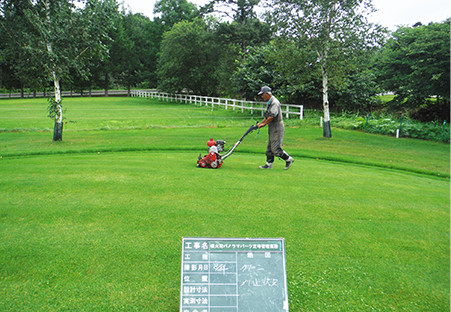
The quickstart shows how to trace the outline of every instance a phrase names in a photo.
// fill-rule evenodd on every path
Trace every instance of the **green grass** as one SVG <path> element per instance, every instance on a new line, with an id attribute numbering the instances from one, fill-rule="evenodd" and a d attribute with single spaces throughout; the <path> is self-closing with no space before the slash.
<path id="1" fill-rule="evenodd" d="M 51 141 L 51 133 L 52 121 L 45 117 L 46 100 L 7 100 L 0 102 L 0 129 L 4 129 L 0 136 L 0 156 L 6 157 L 26 155 L 85 152 L 145 150 L 186 150 L 206 152 L 206 138 L 225 139 L 230 147 L 244 132 L 249 126 L 259 120 L 259 116 L 223 110 L 179 104 L 154 101 L 136 98 L 70 98 L 64 100 L 64 105 L 67 109 L 67 118 L 73 122 L 66 123 L 62 142 L 55 143 Z M 346 162 L 398 169 L 441 176 L 449 177 L 449 145 L 441 143 L 407 139 L 399 139 L 339 129 L 334 129 L 332 140 L 322 138 L 322 129 L 311 125 L 311 121 L 301 121 L 290 118 L 285 143 L 288 151 L 295 156 Z M 267 142 L 267 129 L 262 129 L 258 138 L 254 131 L 238 149 L 243 152 L 261 154 L 265 150 Z"/>
<path id="2" fill-rule="evenodd" d="M 216 171 L 195 168 L 197 154 L 206 152 L 206 142 L 210 137 L 227 139 L 230 147 L 253 122 L 252 117 L 221 110 L 212 112 L 209 108 L 153 102 L 139 99 L 66 99 L 68 117 L 78 122 L 66 124 L 62 142 L 51 143 L 51 132 L 42 131 L 52 123 L 36 109 L 20 127 L 29 130 L 34 122 L 38 130 L 12 131 L 17 125 L 0 121 L 0 156 L 0 311 L 179 311 L 181 238 L 185 236 L 228 237 L 285 237 L 290 311 L 448 311 L 450 307 L 449 227 L 449 145 L 408 139 L 399 139 L 335 129 L 331 140 L 321 139 L 322 130 L 297 121 L 286 129 L 285 147 L 297 160 L 289 171 L 283 171 L 284 162 L 276 161 L 273 171 L 258 170 L 257 166 L 263 163 L 267 137 L 266 129 L 248 136 L 233 155 Z M 0 101 L 0 116 L 4 116 L 5 106 L 18 115 L 24 105 L 34 107 L 33 101 L 8 101 Z M 72 112 L 77 107 L 96 106 L 101 114 L 92 121 L 88 112 Z M 99 124 L 108 126 L 114 120 L 123 120 L 114 130 L 100 130 Z M 127 119 L 120 119 L 129 104 L 134 110 Z M 189 124 L 192 119 L 198 119 L 200 126 Z"/>
<path id="3" fill-rule="evenodd" d="M 196 127 L 216 125 L 221 126 L 241 124 L 244 118 L 248 119 L 250 115 L 243 115 L 237 111 L 233 112 L 224 110 L 212 111 L 203 107 L 195 107 L 191 105 L 183 105 L 172 103 L 161 103 L 157 105 L 148 99 L 138 98 L 110 97 L 106 98 L 71 98 L 63 99 L 63 108 L 67 111 L 64 115 L 66 118 L 68 131 L 95 130 L 142 129 L 168 127 Z M 27 100 L 4 100 L 0 105 L 0 130 L 7 131 L 48 131 L 54 129 L 51 120 L 47 116 L 46 108 L 48 104 L 46 99 L 41 99 Z"/>

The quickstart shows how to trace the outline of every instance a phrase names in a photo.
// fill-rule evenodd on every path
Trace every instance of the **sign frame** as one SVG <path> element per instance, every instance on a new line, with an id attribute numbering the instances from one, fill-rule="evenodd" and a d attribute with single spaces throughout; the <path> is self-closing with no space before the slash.
<path id="1" fill-rule="evenodd" d="M 265 289 L 267 291 L 277 290 L 277 306 L 282 305 L 280 312 L 289 312 L 287 281 L 285 245 L 284 238 L 226 238 L 204 237 L 182 237 L 180 296 L 180 312 L 240 312 L 240 298 L 248 294 L 240 293 L 240 287 L 251 289 L 262 296 Z M 212 304 L 213 298 L 220 296 L 211 292 L 213 288 L 227 291 L 220 300 L 232 299 L 236 301 L 222 308 Z M 234 279 L 227 282 L 215 282 L 211 283 L 210 279 L 220 275 L 213 276 L 219 272 L 226 274 L 235 275 Z M 266 264 L 259 265 L 258 258 L 270 265 L 276 265 L 277 273 L 269 272 Z M 256 255 L 255 264 L 242 264 L 245 258 L 252 258 Z M 250 311 L 249 301 L 245 301 L 242 312 Z M 203 279 L 194 283 L 189 279 L 193 277 Z M 234 254 L 236 261 L 227 261 L 223 259 L 233 260 Z M 231 293 L 234 285 L 236 293 Z M 190 298 L 192 304 L 186 303 Z M 256 272 L 257 270 L 264 271 L 265 273 Z M 245 281 L 243 276 L 248 276 Z M 218 265 L 222 265 L 222 271 Z M 262 280 L 262 274 L 266 274 Z M 238 268 L 240 262 L 242 266 Z"/>

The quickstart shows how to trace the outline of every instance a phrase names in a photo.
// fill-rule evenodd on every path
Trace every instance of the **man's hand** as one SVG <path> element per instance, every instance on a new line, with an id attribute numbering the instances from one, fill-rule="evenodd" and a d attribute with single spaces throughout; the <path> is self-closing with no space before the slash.
<path id="1" fill-rule="evenodd" d="M 257 124 L 258 128 L 264 127 L 265 126 L 271 122 L 273 121 L 274 117 L 270 116 L 271 117 L 265 118 L 264 119 L 261 123 Z"/>

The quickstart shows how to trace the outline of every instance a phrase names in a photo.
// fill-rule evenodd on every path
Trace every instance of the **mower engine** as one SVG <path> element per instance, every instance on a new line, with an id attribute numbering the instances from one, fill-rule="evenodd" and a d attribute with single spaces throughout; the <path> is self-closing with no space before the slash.
<path id="1" fill-rule="evenodd" d="M 223 162 L 219 153 L 223 152 L 224 150 L 225 141 L 223 140 L 219 140 L 215 142 L 212 138 L 207 143 L 208 148 L 209 146 L 209 153 L 203 157 L 199 154 L 198 162 L 197 163 L 197 167 L 206 168 L 211 168 L 215 169 L 221 167 Z"/>

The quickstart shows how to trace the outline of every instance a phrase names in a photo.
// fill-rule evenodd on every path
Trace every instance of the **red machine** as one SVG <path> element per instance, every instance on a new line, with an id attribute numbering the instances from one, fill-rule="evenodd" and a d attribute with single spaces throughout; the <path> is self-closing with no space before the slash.
<path id="1" fill-rule="evenodd" d="M 259 128 L 255 125 L 252 125 L 232 148 L 222 155 L 220 153 L 224 151 L 225 141 L 221 140 L 215 142 L 212 138 L 206 143 L 209 148 L 209 153 L 203 157 L 200 153 L 197 163 L 197 167 L 204 168 L 214 168 L 212 169 L 220 168 L 222 165 L 224 160 L 231 155 L 244 138 L 247 135 L 254 130 Z"/>
<path id="2" fill-rule="evenodd" d="M 211 139 L 207 142 L 207 146 L 209 147 L 209 153 L 203 157 L 202 158 L 200 153 L 199 158 L 197 164 L 198 167 L 205 168 L 211 168 L 215 169 L 221 167 L 223 162 L 221 155 L 219 153 L 223 151 L 224 149 L 225 141 L 219 139 L 216 143 L 213 139 Z"/>
<path id="3" fill-rule="evenodd" d="M 219 168 L 222 166 L 223 160 L 222 160 L 220 155 L 219 154 L 212 151 L 209 154 L 198 160 L 197 165 L 198 167 L 205 168 L 212 168 L 214 169 Z"/>

